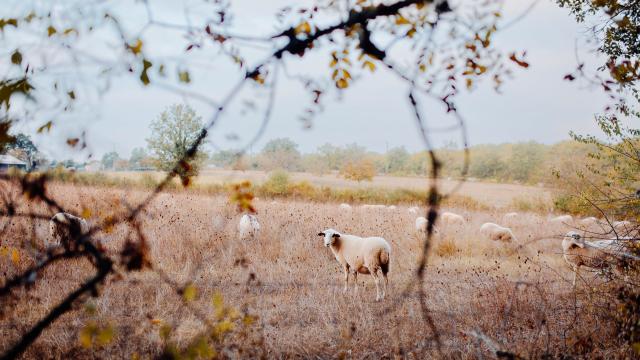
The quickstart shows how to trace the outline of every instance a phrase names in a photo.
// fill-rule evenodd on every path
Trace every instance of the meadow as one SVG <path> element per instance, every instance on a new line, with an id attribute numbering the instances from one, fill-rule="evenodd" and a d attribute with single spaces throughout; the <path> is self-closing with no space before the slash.
<path id="1" fill-rule="evenodd" d="M 547 213 L 522 212 L 509 224 L 518 239 L 512 243 L 498 243 L 482 238 L 477 229 L 486 221 L 505 223 L 501 217 L 512 208 L 512 200 L 501 200 L 484 209 L 460 207 L 443 208 L 465 216 L 466 224 L 460 228 L 442 229 L 434 241 L 424 279 L 427 306 L 438 333 L 437 340 L 427 323 L 416 291 L 404 291 L 416 284 L 415 272 L 425 235 L 415 232 L 415 216 L 407 211 L 409 203 L 390 210 L 339 209 L 337 204 L 266 198 L 253 201 L 262 227 L 257 239 L 239 240 L 236 227 L 241 215 L 227 196 L 178 191 L 159 194 L 140 216 L 139 225 L 149 244 L 152 269 L 135 272 L 120 271 L 118 276 L 111 277 L 94 299 L 89 297 L 47 329 L 27 352 L 24 358 L 154 358 L 169 346 L 180 348 L 189 346 L 213 322 L 223 335 L 216 339 L 216 356 L 226 358 L 416 358 L 434 357 L 476 359 L 502 351 L 528 358 L 574 356 L 612 358 L 630 356 L 629 346 L 620 346 L 612 335 L 613 323 L 600 310 L 613 304 L 592 300 L 591 285 L 603 283 L 599 277 L 586 272 L 575 293 L 570 283 L 572 273 L 561 257 L 560 240 L 567 227 L 549 225 Z M 92 268 L 86 259 L 72 259 L 56 263 L 39 275 L 41 279 L 21 293 L 24 300 L 4 305 L 0 320 L 0 353 L 10 346 L 60 299 L 91 274 Z M 346 233 L 387 238 L 392 248 L 389 291 L 384 302 L 376 302 L 372 278 L 360 275 L 357 288 L 343 294 L 341 268 L 316 234 L 329 226 Z M 142 190 L 89 187 L 58 183 L 49 185 L 49 193 L 65 207 L 88 218 L 92 225 L 142 201 L 150 192 Z M 47 220 L 4 219 L 3 254 L 0 258 L 0 269 L 5 280 L 34 263 L 38 240 L 47 236 Z M 98 233 L 108 254 L 115 256 L 132 234 L 132 224 L 124 223 Z M 50 211 L 42 204 L 24 202 L 23 207 L 47 216 Z M 498 193 L 511 193 L 513 185 L 489 184 Z M 533 186 L 530 195 L 533 202 L 541 196 Z M 489 196 L 482 188 L 477 197 Z"/>

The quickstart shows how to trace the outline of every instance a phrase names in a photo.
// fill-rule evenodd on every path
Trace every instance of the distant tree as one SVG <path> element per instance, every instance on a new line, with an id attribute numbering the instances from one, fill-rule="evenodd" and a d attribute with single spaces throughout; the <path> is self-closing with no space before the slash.
<path id="1" fill-rule="evenodd" d="M 231 150 L 220 150 L 215 152 L 209 157 L 210 163 L 211 163 L 218 167 L 227 168 L 232 168 L 236 163 L 240 161 L 237 151 Z"/>
<path id="2" fill-rule="evenodd" d="M 389 173 L 401 173 L 406 171 L 410 156 L 407 150 L 403 147 L 395 147 L 397 148 L 390 149 L 385 155 L 386 171 Z"/>
<path id="3" fill-rule="evenodd" d="M 526 143 L 513 144 L 510 160 L 509 158 L 509 172 L 511 179 L 521 182 L 531 182 L 536 180 L 535 175 L 537 170 L 539 170 L 544 158 L 544 152 L 545 146 L 534 142 L 526 142 Z"/>
<path id="4" fill-rule="evenodd" d="M 366 159 L 362 159 L 362 160 L 351 162 L 346 163 L 343 167 L 341 171 L 342 174 L 346 179 L 358 181 L 359 182 L 364 180 L 371 181 L 376 174 L 375 170 L 375 166 L 373 161 Z"/>
<path id="5" fill-rule="evenodd" d="M 340 148 L 330 143 L 326 143 L 318 148 L 317 152 L 319 155 L 321 160 L 324 164 L 324 166 L 330 170 L 339 170 L 342 164 L 343 158 L 342 159 Z"/>
<path id="6" fill-rule="evenodd" d="M 101 161 L 103 169 L 107 170 L 111 170 L 114 169 L 115 162 L 120 159 L 120 157 L 118 153 L 114 151 L 104 154 Z"/>
<path id="7" fill-rule="evenodd" d="M 187 179 L 191 176 L 197 175 L 205 157 L 201 151 L 197 152 L 194 158 L 188 159 L 184 162 L 179 163 L 185 156 L 190 146 L 194 143 L 200 132 L 203 126 L 202 120 L 190 106 L 183 104 L 175 104 L 164 110 L 150 125 L 152 134 L 147 140 L 148 147 L 156 159 L 158 168 L 164 171 L 172 171 L 175 167 L 178 174 L 183 180 Z"/>
<path id="8" fill-rule="evenodd" d="M 146 158 L 148 157 L 146 150 L 144 148 L 138 147 L 139 148 L 134 148 L 131 153 L 129 161 L 132 168 L 138 168 L 143 167 L 142 165 L 142 161 Z"/>
<path id="9" fill-rule="evenodd" d="M 29 136 L 21 133 L 19 133 L 9 142 L 5 143 L 4 147 L 0 153 L 7 153 L 27 163 L 29 169 L 35 165 L 35 163 L 39 162 L 43 157 L 39 152 L 37 148 Z"/>
<path id="10" fill-rule="evenodd" d="M 131 166 L 130 161 L 129 161 L 125 159 L 117 159 L 114 163 L 114 170 L 120 171 L 129 170 Z"/>
<path id="11" fill-rule="evenodd" d="M 299 169 L 301 156 L 296 143 L 288 138 L 278 138 L 269 141 L 264 147 L 260 154 L 260 161 L 262 168 L 266 170 L 283 169 L 290 171 L 295 171 Z"/>
<path id="12" fill-rule="evenodd" d="M 303 170 L 317 175 L 321 175 L 325 173 L 330 169 L 325 162 L 321 154 L 307 154 L 303 155 L 301 161 L 301 165 Z"/>

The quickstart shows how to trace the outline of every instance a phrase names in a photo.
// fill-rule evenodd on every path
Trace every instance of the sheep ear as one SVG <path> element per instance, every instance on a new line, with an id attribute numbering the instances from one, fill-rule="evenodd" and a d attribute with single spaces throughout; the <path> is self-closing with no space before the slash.
<path id="1" fill-rule="evenodd" d="M 326 235 L 322 232 L 321 232 L 316 235 L 320 236 L 324 236 Z"/>
<path id="2" fill-rule="evenodd" d="M 341 234 L 335 233 L 331 236 L 334 238 L 337 238 L 341 236 L 339 235 Z"/>

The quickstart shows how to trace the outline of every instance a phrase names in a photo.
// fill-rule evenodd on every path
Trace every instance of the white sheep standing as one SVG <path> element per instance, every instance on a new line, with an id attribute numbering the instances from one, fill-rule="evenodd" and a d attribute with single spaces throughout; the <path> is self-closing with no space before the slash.
<path id="1" fill-rule="evenodd" d="M 349 204 L 345 203 L 341 203 L 339 206 L 339 209 L 344 210 L 351 210 L 352 208 Z"/>
<path id="2" fill-rule="evenodd" d="M 553 218 L 549 220 L 550 223 L 558 225 L 569 225 L 573 223 L 573 217 L 570 215 L 562 215 Z"/>
<path id="3" fill-rule="evenodd" d="M 370 210 L 381 210 L 386 208 L 386 206 L 384 205 L 377 205 L 365 204 L 361 206 L 363 208 L 361 209 Z"/>
<path id="4" fill-rule="evenodd" d="M 502 241 L 506 242 L 515 241 L 516 238 L 510 228 L 503 227 L 494 223 L 484 223 L 480 228 L 480 233 L 489 239 L 496 241 Z"/>
<path id="5" fill-rule="evenodd" d="M 73 249 L 74 247 L 72 242 L 79 240 L 81 236 L 89 231 L 89 226 L 86 220 L 68 213 L 61 212 L 54 215 L 49 222 L 49 239 L 47 247 L 58 246 L 62 245 L 67 250 Z"/>
<path id="6" fill-rule="evenodd" d="M 416 206 L 413 206 L 408 208 L 408 212 L 411 214 L 418 214 L 420 210 L 420 208 Z"/>
<path id="7" fill-rule="evenodd" d="M 450 212 L 444 212 L 439 216 L 439 220 L 438 222 L 444 226 L 460 226 L 464 225 L 465 221 L 465 219 L 460 215 Z"/>
<path id="8" fill-rule="evenodd" d="M 614 239 L 610 239 L 587 241 L 577 231 L 570 231 L 565 236 L 562 242 L 563 258 L 570 266 L 574 272 L 573 283 L 574 288 L 580 267 L 584 266 L 595 269 L 607 269 L 614 265 L 618 265 L 623 258 L 628 258 L 636 260 L 640 260 L 639 258 L 629 253 L 624 241 Z"/>
<path id="9" fill-rule="evenodd" d="M 371 274 L 374 279 L 376 287 L 376 302 L 384 299 L 388 283 L 388 277 L 391 249 L 389 244 L 383 237 L 368 237 L 364 238 L 355 235 L 343 234 L 333 229 L 327 229 L 317 234 L 324 237 L 324 246 L 330 247 L 336 259 L 342 267 L 344 272 L 344 293 L 348 288 L 348 283 L 349 273 L 353 274 L 354 282 L 357 290 L 357 274 Z M 384 279 L 384 287 L 381 289 L 380 282 L 379 271 Z"/>
<path id="10" fill-rule="evenodd" d="M 422 216 L 420 216 L 416 218 L 415 223 L 415 227 L 417 232 L 424 233 L 427 231 L 427 224 L 428 222 L 426 218 Z M 433 230 L 433 234 L 439 234 L 438 230 L 434 225 Z"/>
<path id="11" fill-rule="evenodd" d="M 241 239 L 256 238 L 260 230 L 260 225 L 257 216 L 252 214 L 244 214 L 241 218 L 238 224 L 238 231 Z"/>

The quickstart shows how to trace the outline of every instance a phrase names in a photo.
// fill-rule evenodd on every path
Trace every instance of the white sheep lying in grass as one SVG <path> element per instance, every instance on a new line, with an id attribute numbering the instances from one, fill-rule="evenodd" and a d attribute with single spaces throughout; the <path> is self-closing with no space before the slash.
<path id="1" fill-rule="evenodd" d="M 573 217 L 570 215 L 562 215 L 553 218 L 549 220 L 550 223 L 558 225 L 571 225 L 573 222 Z"/>
<path id="2" fill-rule="evenodd" d="M 633 223 L 625 220 L 626 221 L 616 221 L 612 223 L 613 227 L 618 234 L 622 233 L 622 235 L 624 235 L 634 229 Z"/>
<path id="3" fill-rule="evenodd" d="M 260 225 L 258 221 L 257 216 L 250 214 L 244 214 L 241 218 L 238 224 L 238 231 L 241 239 L 257 238 L 260 229 Z"/>
<path id="4" fill-rule="evenodd" d="M 439 221 L 438 221 L 441 225 L 449 227 L 450 226 L 459 226 L 464 225 L 465 221 L 465 219 L 460 215 L 450 212 L 443 212 L 439 217 Z"/>
<path id="5" fill-rule="evenodd" d="M 357 290 L 357 274 L 371 274 L 374 279 L 376 287 L 376 301 L 384 299 L 388 283 L 388 277 L 391 249 L 389 244 L 383 237 L 367 237 L 365 238 L 354 235 L 342 234 L 333 229 L 327 229 L 317 234 L 324 237 L 324 245 L 331 248 L 333 254 L 342 267 L 344 272 L 344 291 L 346 292 L 348 288 L 348 283 L 349 273 L 353 274 L 355 286 Z M 384 287 L 382 290 L 380 284 L 379 271 L 384 279 Z"/>
<path id="6" fill-rule="evenodd" d="M 516 239 L 510 228 L 503 227 L 494 223 L 484 223 L 480 228 L 480 233 L 487 238 L 496 241 L 501 241 L 508 242 L 517 240 Z"/>
<path id="7" fill-rule="evenodd" d="M 370 210 L 379 210 L 386 209 L 386 206 L 384 205 L 377 205 L 365 204 L 361 206 L 363 208 L 361 209 Z"/>
<path id="8" fill-rule="evenodd" d="M 342 203 L 339 205 L 339 209 L 344 210 L 351 210 L 352 208 L 349 204 L 343 203 Z"/>
<path id="9" fill-rule="evenodd" d="M 397 209 L 398 208 L 394 205 L 391 205 L 387 207 L 387 210 L 393 211 Z"/>
<path id="10" fill-rule="evenodd" d="M 611 239 L 587 241 L 578 233 L 574 231 L 570 231 L 565 236 L 562 242 L 563 256 L 574 272 L 573 283 L 574 288 L 580 267 L 584 266 L 595 269 L 609 269 L 613 265 L 619 266 L 624 258 L 636 260 L 640 260 L 639 258 L 629 253 L 629 249 L 626 245 L 624 240 Z"/>
<path id="11" fill-rule="evenodd" d="M 86 220 L 82 218 L 63 212 L 61 212 L 54 215 L 49 222 L 49 239 L 47 247 L 58 246 L 62 245 L 65 249 L 70 250 L 75 249 L 75 242 L 79 240 L 81 236 L 89 231 L 89 226 Z"/>

